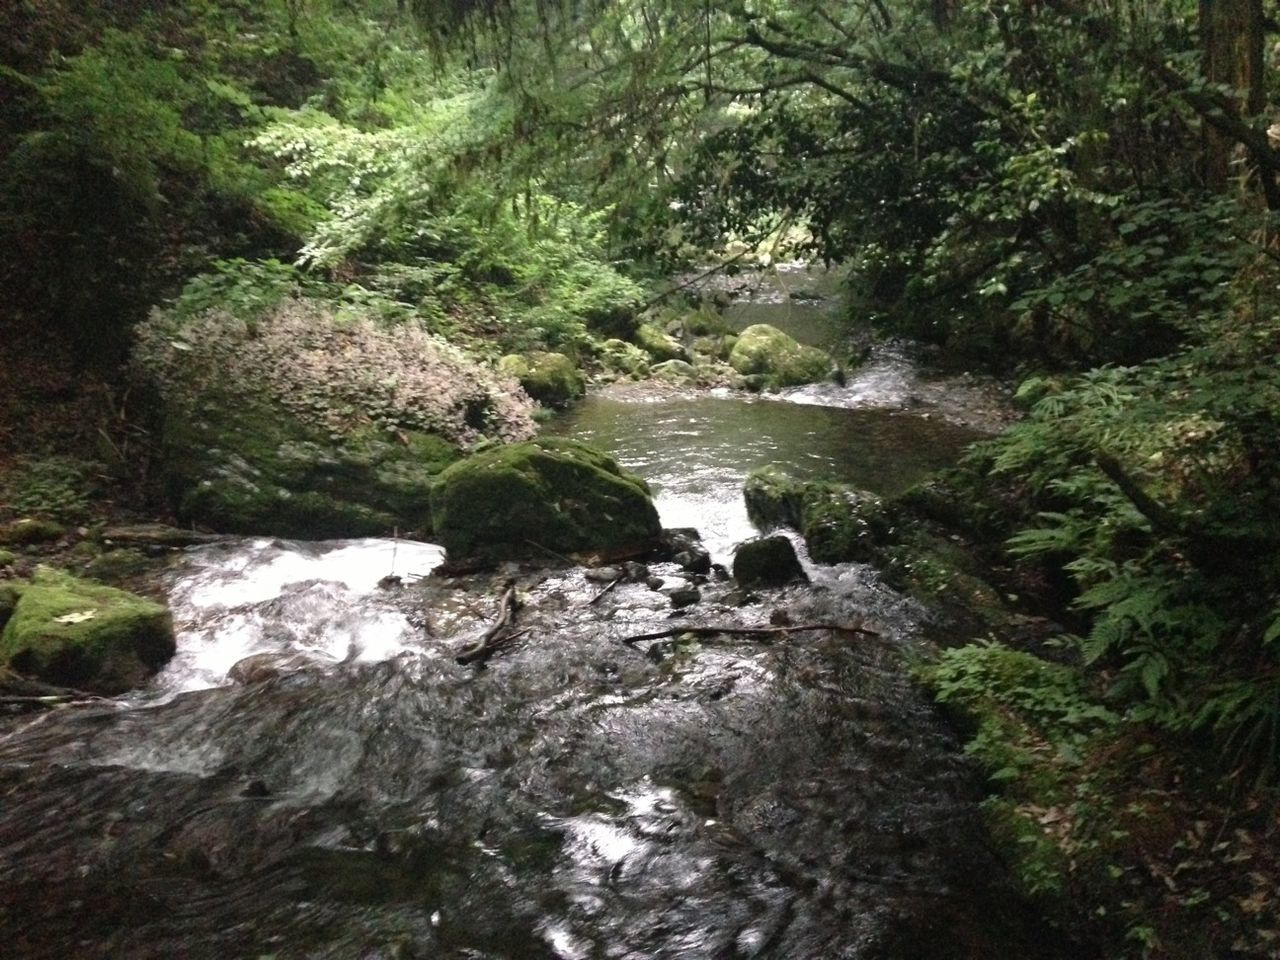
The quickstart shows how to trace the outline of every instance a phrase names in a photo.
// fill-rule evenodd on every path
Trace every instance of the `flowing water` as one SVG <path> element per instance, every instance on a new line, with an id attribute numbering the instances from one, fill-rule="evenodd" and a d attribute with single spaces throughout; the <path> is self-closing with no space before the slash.
<path id="1" fill-rule="evenodd" d="M 422 578 L 441 557 L 431 545 L 375 540 L 311 544 L 247 539 L 192 549 L 168 576 L 181 650 L 150 688 L 129 698 L 8 721 L 0 731 L 0 953 L 7 957 L 551 958 L 857 960 L 1053 956 L 1032 916 L 1010 895 L 981 829 L 974 775 L 906 672 L 924 613 L 857 565 L 814 569 L 814 584 L 750 594 L 717 577 L 701 583 L 702 601 L 681 611 L 643 581 L 605 586 L 579 569 Z M 747 468 L 773 461 L 891 491 L 953 455 L 968 433 L 937 408 L 929 420 L 856 379 L 836 396 L 811 392 L 770 399 L 606 396 L 590 402 L 563 428 L 609 446 L 658 486 L 665 521 L 707 529 L 717 552 L 745 533 L 737 489 Z M 458 665 L 454 655 L 483 631 L 505 586 L 513 578 L 522 598 L 520 640 L 481 667 Z M 674 636 L 628 644 L 630 636 L 682 626 L 773 623 L 856 625 L 871 633 L 819 630 L 779 635 Z M 654 564 L 650 573 L 676 586 L 689 576 L 672 564 Z M 903 360 L 878 361 L 912 381 Z M 378 586 L 392 572 L 404 586 Z"/>

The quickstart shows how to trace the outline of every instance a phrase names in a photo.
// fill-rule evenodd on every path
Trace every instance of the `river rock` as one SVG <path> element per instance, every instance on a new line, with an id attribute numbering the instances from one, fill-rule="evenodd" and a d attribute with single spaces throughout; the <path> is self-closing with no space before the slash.
<path id="1" fill-rule="evenodd" d="M 517 558 L 552 559 L 556 554 L 595 553 L 618 558 L 643 553 L 656 545 L 661 529 L 648 487 L 641 479 L 622 470 L 612 458 L 584 444 L 566 439 L 547 438 L 493 448 L 451 466 L 441 474 L 430 499 L 436 540 L 445 548 L 451 560 L 475 557 L 489 562 Z"/>
<path id="2" fill-rule="evenodd" d="M 18 546 L 41 544 L 55 541 L 67 534 L 67 527 L 53 521 L 41 519 L 24 518 L 0 527 L 0 543 Z"/>
<path id="3" fill-rule="evenodd" d="M 695 586 L 681 586 L 664 591 L 674 609 L 680 609 L 698 603 L 701 599 L 701 592 Z"/>
<path id="4" fill-rule="evenodd" d="M 825 379 L 831 368 L 831 360 L 826 353 L 816 348 L 801 344 L 782 331 L 768 324 L 756 324 L 745 329 L 739 336 L 729 356 L 729 364 L 744 377 L 760 376 L 768 387 L 776 388 L 803 384 Z"/>
<path id="5" fill-rule="evenodd" d="M 634 378 L 644 377 L 649 373 L 650 359 L 648 354 L 634 344 L 615 338 L 604 340 L 599 349 L 599 360 L 606 369 L 614 373 Z"/>
<path id="6" fill-rule="evenodd" d="M 889 539 L 894 526 L 893 510 L 878 496 L 844 485 L 821 481 L 800 481 L 775 468 L 767 467 L 751 472 L 743 486 L 749 519 L 759 528 L 765 531 L 787 526 L 801 533 L 813 561 L 826 564 L 845 562 L 873 562 Z"/>
<path id="7" fill-rule="evenodd" d="M 313 665 L 313 661 L 300 654 L 288 654 L 265 652 L 248 656 L 236 662 L 228 672 L 228 678 L 237 683 L 247 685 L 265 682 L 287 674 L 297 673 Z"/>
<path id="8" fill-rule="evenodd" d="M 568 356 L 560 353 L 540 351 L 533 351 L 528 353 L 507 355 L 499 359 L 498 368 L 500 372 L 517 380 L 528 395 L 546 407 L 562 408 L 585 393 L 585 380 L 576 366 Z"/>
<path id="9" fill-rule="evenodd" d="M 651 376 L 677 382 L 689 382 L 698 380 L 698 371 L 693 365 L 683 360 L 673 359 L 655 365 L 650 369 Z"/>
<path id="10" fill-rule="evenodd" d="M 775 467 L 767 466 L 750 472 L 744 484 L 743 493 L 749 519 L 757 528 L 766 531 L 781 527 L 790 527 L 798 530 L 801 526 L 804 503 L 804 484 Z"/>
<path id="11" fill-rule="evenodd" d="M 733 575 L 742 587 L 762 586 L 779 586 L 796 581 L 807 581 L 809 577 L 804 572 L 790 540 L 780 534 L 769 537 L 748 541 L 740 546 L 734 556 Z"/>
<path id="12" fill-rule="evenodd" d="M 656 362 L 675 360 L 689 361 L 689 353 L 678 340 L 652 323 L 643 323 L 638 326 L 634 336 L 635 343 Z"/>
<path id="13" fill-rule="evenodd" d="M 224 532 L 315 539 L 389 534 L 393 529 L 425 536 L 430 532 L 429 492 L 437 474 L 483 440 L 521 440 L 533 434 L 532 403 L 516 383 L 470 361 L 409 323 L 390 329 L 362 319 L 339 319 L 330 306 L 296 297 L 251 322 L 218 310 L 187 316 L 157 311 L 140 328 L 133 366 L 161 397 L 161 449 L 166 489 L 181 521 Z"/>
<path id="14" fill-rule="evenodd" d="M 171 617 L 164 606 L 118 589 L 84 581 L 47 567 L 39 567 L 30 583 L 17 585 L 17 600 L 0 636 L 0 660 L 15 671 L 51 683 L 113 696 L 138 686 L 169 660 L 176 648 Z"/>

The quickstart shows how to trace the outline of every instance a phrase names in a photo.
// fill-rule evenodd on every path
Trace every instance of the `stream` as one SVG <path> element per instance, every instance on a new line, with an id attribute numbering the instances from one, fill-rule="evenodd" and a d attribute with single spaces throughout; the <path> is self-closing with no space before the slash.
<path id="1" fill-rule="evenodd" d="M 17 958 L 442 958 L 900 960 L 1070 955 L 1012 893 L 981 826 L 978 778 L 908 673 L 928 613 L 861 566 L 810 567 L 813 584 L 749 593 L 715 574 L 699 583 L 701 602 L 679 611 L 642 581 L 614 585 L 584 568 L 505 571 L 455 578 L 425 576 L 443 557 L 435 545 L 381 540 L 310 543 L 249 539 L 192 548 L 166 576 L 180 651 L 150 687 L 130 697 L 5 722 L 0 738 L 0 954 Z M 752 534 L 739 493 L 746 471 L 770 463 L 891 493 L 953 459 L 976 434 L 987 399 L 978 384 L 927 379 L 888 347 L 841 386 L 819 385 L 768 397 L 612 388 L 589 398 L 552 429 L 599 444 L 652 483 L 665 525 L 698 527 L 715 558 L 728 561 L 734 543 Z M 510 577 L 520 590 L 522 638 L 481 667 L 458 665 L 454 656 L 489 624 L 499 592 Z M 676 625 L 773 623 L 856 623 L 869 635 L 829 631 L 623 641 Z M 650 575 L 677 586 L 690 576 L 672 563 L 651 563 Z M 400 588 L 378 586 L 389 572 L 403 578 Z"/>

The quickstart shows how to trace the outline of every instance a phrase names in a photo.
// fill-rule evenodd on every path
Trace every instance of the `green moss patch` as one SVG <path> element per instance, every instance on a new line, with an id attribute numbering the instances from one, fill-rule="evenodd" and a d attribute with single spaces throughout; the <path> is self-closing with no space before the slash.
<path id="1" fill-rule="evenodd" d="M 500 372 L 519 381 L 521 386 L 530 397 L 547 407 L 558 408 L 566 406 L 585 392 L 585 381 L 577 367 L 569 357 L 560 353 L 541 351 L 533 351 L 522 354 L 513 354 L 502 357 L 498 365 Z"/>
<path id="2" fill-rule="evenodd" d="M 0 637 L 0 660 L 15 671 L 55 684 L 115 695 L 139 686 L 175 653 L 172 619 L 164 606 L 114 588 L 88 582 L 42 566 L 29 584 L 24 584 Z"/>
<path id="3" fill-rule="evenodd" d="M 830 357 L 821 350 L 800 343 L 782 331 L 768 324 L 757 324 L 744 329 L 734 344 L 729 357 L 729 364 L 741 375 L 763 377 L 765 385 L 775 388 L 804 384 L 825 379 L 833 367 Z"/>
<path id="4" fill-rule="evenodd" d="M 435 536 L 453 559 L 472 558 L 491 560 L 524 557 L 549 559 L 548 550 L 561 554 L 595 553 L 615 557 L 638 553 L 652 546 L 660 534 L 660 524 L 647 487 L 641 479 L 625 472 L 610 457 L 579 442 L 557 439 L 544 439 L 490 449 L 452 466 L 441 475 L 430 499 Z"/>

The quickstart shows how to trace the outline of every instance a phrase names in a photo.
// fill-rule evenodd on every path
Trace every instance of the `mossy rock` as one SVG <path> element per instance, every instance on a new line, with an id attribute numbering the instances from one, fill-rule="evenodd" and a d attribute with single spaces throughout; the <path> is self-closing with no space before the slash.
<path id="1" fill-rule="evenodd" d="M 653 546 L 662 530 L 645 481 L 623 471 L 611 457 L 576 441 L 547 438 L 489 449 L 452 466 L 441 474 L 430 501 L 436 538 L 453 560 L 476 559 L 487 561 L 530 557 L 546 560 L 555 554 L 595 553 L 614 558 L 637 554 Z"/>
<path id="2" fill-rule="evenodd" d="M 17 554 L 9 550 L 4 549 L 0 549 L 0 567 L 4 567 L 12 565 L 17 559 Z"/>
<path id="3" fill-rule="evenodd" d="M 698 380 L 698 371 L 693 365 L 685 361 L 677 359 L 672 359 L 654 365 L 649 372 L 651 376 L 657 378 L 674 382 L 691 382 Z"/>
<path id="4" fill-rule="evenodd" d="M 766 586 L 780 586 L 792 582 L 808 580 L 790 540 L 780 534 L 745 542 L 739 547 L 735 554 L 733 562 L 733 576 L 742 587 Z"/>
<path id="5" fill-rule="evenodd" d="M 499 372 L 517 379 L 527 394 L 546 407 L 561 408 L 566 406 L 585 392 L 585 380 L 571 359 L 562 353 L 534 351 L 528 353 L 507 355 L 500 359 L 498 364 Z"/>
<path id="6" fill-rule="evenodd" d="M 704 305 L 689 312 L 682 317 L 683 327 L 688 334 L 695 336 L 722 337 L 732 334 L 732 328 L 719 311 L 708 305 Z"/>
<path id="7" fill-rule="evenodd" d="M 761 530 L 789 527 L 801 533 L 813 560 L 818 563 L 873 562 L 880 556 L 881 548 L 893 540 L 896 512 L 879 497 L 844 485 L 818 481 L 800 481 L 775 468 L 767 467 L 752 472 L 743 487 L 749 519 Z"/>
<path id="8" fill-rule="evenodd" d="M 6 583 L 0 585 L 0 631 L 2 631 L 12 615 L 14 609 L 21 595 L 21 588 L 18 584 Z"/>
<path id="9" fill-rule="evenodd" d="M 367 427 L 344 434 L 326 435 L 264 406 L 234 406 L 213 396 L 199 420 L 171 417 L 165 428 L 164 443 L 169 488 L 181 520 L 223 532 L 315 539 L 385 535 L 394 529 L 424 536 L 430 532 L 430 487 L 441 470 L 461 457 L 457 448 L 436 435 L 413 431 L 382 432 Z"/>
<path id="10" fill-rule="evenodd" d="M 715 359 L 727 361 L 738 340 L 737 335 L 725 334 L 723 335 L 708 335 L 695 337 L 691 345 L 694 354 L 710 357 Z"/>
<path id="11" fill-rule="evenodd" d="M 689 353 L 679 341 L 652 323 L 641 323 L 634 334 L 635 343 L 656 362 L 675 360 L 689 361 Z"/>
<path id="12" fill-rule="evenodd" d="M 737 372 L 745 376 L 762 376 L 769 387 L 776 388 L 803 384 L 825 379 L 832 368 L 831 359 L 826 353 L 816 348 L 801 344 L 782 331 L 768 324 L 757 324 L 746 328 L 739 336 L 729 356 L 729 363 Z"/>
<path id="13" fill-rule="evenodd" d="M 121 548 L 106 551 L 88 562 L 83 572 L 89 578 L 111 584 L 119 583 L 147 572 L 155 566 L 155 562 L 140 551 L 132 548 Z"/>
<path id="14" fill-rule="evenodd" d="M 41 544 L 55 541 L 67 534 L 67 527 L 53 521 L 42 519 L 29 518 L 18 520 L 0 528 L 0 543 L 19 546 Z"/>
<path id="15" fill-rule="evenodd" d="M 743 490 L 748 517 L 757 528 L 766 531 L 780 527 L 790 527 L 798 530 L 802 525 L 803 510 L 805 497 L 805 484 L 775 467 L 763 467 L 751 472 L 745 481 Z"/>
<path id="16" fill-rule="evenodd" d="M 120 590 L 81 580 L 50 568 L 40 567 L 31 582 L 24 585 L 0 636 L 0 660 L 16 671 L 51 683 L 115 696 L 142 684 L 172 656 L 176 649 L 171 618 L 164 606 Z"/>
<path id="17" fill-rule="evenodd" d="M 599 358 L 603 366 L 612 372 L 635 378 L 640 378 L 648 375 L 650 364 L 649 355 L 635 345 L 619 339 L 607 339 L 600 345 Z"/>

